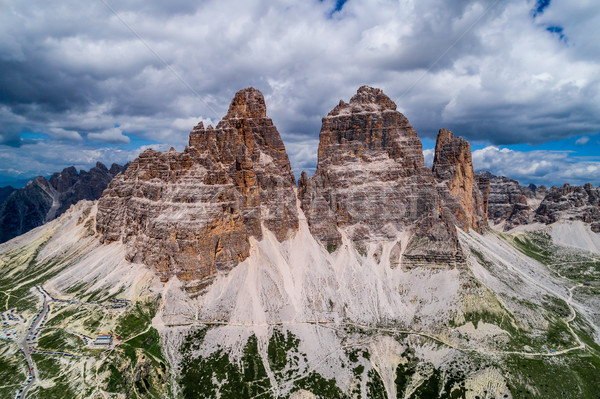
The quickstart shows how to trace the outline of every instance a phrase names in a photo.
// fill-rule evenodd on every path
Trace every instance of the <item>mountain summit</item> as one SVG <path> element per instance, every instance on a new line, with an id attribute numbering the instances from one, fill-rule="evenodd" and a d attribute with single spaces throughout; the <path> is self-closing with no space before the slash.
<path id="1" fill-rule="evenodd" d="M 461 224 L 467 229 L 472 226 L 478 227 L 477 217 L 483 218 L 482 200 L 476 203 L 464 199 L 482 196 L 473 192 L 473 170 L 468 146 L 462 149 L 462 155 L 451 156 L 453 149 L 440 145 L 436 152 L 438 170 L 445 169 L 449 180 L 449 186 L 438 185 L 431 168 L 425 167 L 421 141 L 405 116 L 396 110 L 396 104 L 379 89 L 362 86 L 347 104 L 343 100 L 324 118 L 320 134 L 317 171 L 309 180 L 304 172 L 299 181 L 299 196 L 312 233 L 317 239 L 333 248 L 340 246 L 343 234 L 353 241 L 388 240 L 403 236 L 394 254 L 403 254 L 403 264 L 434 264 L 451 267 L 462 259 L 454 224 L 457 212 L 465 222 Z"/>
<path id="2" fill-rule="evenodd" d="M 264 227 L 273 232 L 280 242 L 298 230 L 298 214 L 296 207 L 295 181 L 281 137 L 267 114 L 263 95 L 252 87 L 237 92 L 225 117 L 215 128 L 200 123 L 190 132 L 189 145 L 182 153 L 171 151 L 163 153 L 147 150 L 132 163 L 126 172 L 111 183 L 98 206 L 97 227 L 104 242 L 120 240 L 128 245 L 129 259 L 149 264 L 165 277 L 176 275 L 184 281 L 199 280 L 212 276 L 219 270 L 228 270 L 248 257 L 251 237 L 261 240 Z M 430 168 L 424 165 L 421 142 L 406 117 L 397 111 L 395 103 L 379 89 L 362 86 L 347 104 L 342 101 L 324 118 L 320 136 L 318 167 L 315 175 L 309 179 L 303 174 L 299 182 L 298 195 L 312 234 L 327 247 L 334 249 L 341 245 L 343 234 L 355 243 L 402 236 L 393 255 L 407 263 L 452 267 L 463 260 L 454 226 L 457 219 L 463 228 L 478 228 L 483 212 L 482 199 L 473 182 L 474 175 L 468 145 L 458 144 L 459 154 L 454 154 L 452 145 L 440 147 L 437 164 L 438 178 L 447 178 L 438 172 L 443 168 L 456 175 L 445 185 L 439 185 Z"/>

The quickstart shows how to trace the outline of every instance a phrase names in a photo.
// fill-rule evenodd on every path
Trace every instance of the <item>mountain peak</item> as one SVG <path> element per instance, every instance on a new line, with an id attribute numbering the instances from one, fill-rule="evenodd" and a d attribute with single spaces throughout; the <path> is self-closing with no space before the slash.
<path id="1" fill-rule="evenodd" d="M 301 175 L 298 188 L 299 198 L 311 232 L 320 242 L 331 248 L 340 247 L 344 235 L 354 242 L 385 240 L 395 240 L 401 232 L 411 238 L 403 244 L 398 244 L 398 254 L 402 251 L 406 264 L 418 264 L 431 262 L 452 267 L 462 256 L 458 248 L 456 232 L 446 218 L 431 170 L 424 166 L 422 145 L 416 133 L 405 116 L 395 110 L 396 106 L 380 89 L 362 86 L 347 104 L 342 101 L 323 120 L 319 142 L 317 170 L 310 180 Z"/>
<path id="2" fill-rule="evenodd" d="M 105 172 L 108 172 L 108 168 L 102 163 L 98 161 L 95 166 L 96 168 L 101 170 Z"/>
<path id="3" fill-rule="evenodd" d="M 236 93 L 226 116 L 214 127 L 198 123 L 190 133 L 189 145 L 184 152 L 170 151 L 162 153 L 148 150 L 131 163 L 126 173 L 120 175 L 111 183 L 98 205 L 97 225 L 103 241 L 122 241 L 128 243 L 128 257 L 154 267 L 164 277 L 176 275 L 184 281 L 201 280 L 232 268 L 250 255 L 250 237 L 261 240 L 263 236 L 263 226 L 274 234 L 279 241 L 285 240 L 298 229 L 298 218 L 294 188 L 295 180 L 283 142 L 271 119 L 267 118 L 264 98 L 261 92 L 253 88 L 247 88 Z"/>
<path id="4" fill-rule="evenodd" d="M 441 146 L 447 143 L 452 142 L 456 139 L 455 138 L 454 134 L 450 130 L 443 128 L 439 130 L 438 135 L 436 141 L 436 148 Z"/>
<path id="5" fill-rule="evenodd" d="M 342 99 L 340 102 L 327 116 L 336 116 L 342 114 L 369 112 L 396 111 L 397 105 L 380 89 L 365 85 L 360 87 L 355 95 L 351 98 L 349 103 L 345 103 Z"/>
<path id="6" fill-rule="evenodd" d="M 356 94 L 350 99 L 350 104 L 372 104 L 380 106 L 383 109 L 396 110 L 396 105 L 381 89 L 363 85 L 358 89 Z"/>
<path id="7" fill-rule="evenodd" d="M 266 118 L 266 107 L 263 94 L 258 90 L 252 87 L 248 87 L 248 88 L 238 91 L 235 95 L 231 103 L 227 114 L 224 119 L 241 118 Z"/>

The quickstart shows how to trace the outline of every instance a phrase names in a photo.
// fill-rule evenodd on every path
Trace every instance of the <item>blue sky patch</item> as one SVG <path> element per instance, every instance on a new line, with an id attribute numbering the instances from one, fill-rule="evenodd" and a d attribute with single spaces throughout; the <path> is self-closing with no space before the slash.
<path id="1" fill-rule="evenodd" d="M 134 135 L 128 134 L 124 132 L 122 133 L 130 138 L 130 143 L 126 144 L 119 145 L 119 148 L 126 149 L 134 149 L 138 148 L 142 146 L 146 146 L 161 145 L 158 141 Z M 106 147 L 114 147 L 114 145 L 106 145 Z"/>
<path id="2" fill-rule="evenodd" d="M 36 132 L 25 131 L 20 134 L 21 139 L 26 140 L 30 140 L 47 139 L 48 135 L 42 133 Z"/>
<path id="3" fill-rule="evenodd" d="M 550 26 L 546 28 L 546 30 L 552 33 L 557 35 L 560 39 L 561 40 L 565 40 L 566 38 L 565 34 L 563 32 L 563 28 L 560 26 Z"/>
<path id="4" fill-rule="evenodd" d="M 340 11 L 343 7 L 347 0 L 336 0 L 336 4 L 334 10 L 334 12 Z"/>
<path id="5" fill-rule="evenodd" d="M 334 13 L 341 11 L 343 7 L 348 0 L 336 0 L 334 8 L 333 8 L 329 14 L 330 18 Z M 326 0 L 319 0 L 320 2 L 324 2 Z"/>
<path id="6" fill-rule="evenodd" d="M 548 8 L 550 6 L 551 0 L 538 0 L 534 9 L 533 16 L 535 17 L 543 13 L 547 7 Z"/>

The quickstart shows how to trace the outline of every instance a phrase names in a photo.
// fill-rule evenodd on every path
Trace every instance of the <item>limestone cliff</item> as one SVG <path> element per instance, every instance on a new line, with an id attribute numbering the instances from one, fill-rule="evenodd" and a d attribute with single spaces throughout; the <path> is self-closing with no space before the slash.
<path id="1" fill-rule="evenodd" d="M 455 137 L 453 133 L 446 129 L 441 129 L 438 133 L 433 164 L 433 175 L 440 181 L 444 183 L 450 191 L 450 196 L 444 193 L 444 187 L 437 187 L 446 207 L 450 208 L 457 224 L 465 230 L 471 228 L 481 232 L 487 225 L 487 208 L 481 191 L 475 180 L 470 147 L 469 143 L 461 137 Z"/>
<path id="2" fill-rule="evenodd" d="M 299 182 L 298 194 L 312 234 L 322 243 L 333 248 L 341 244 L 343 233 L 353 242 L 376 240 L 396 240 L 403 232 L 410 236 L 407 246 L 393 253 L 402 253 L 403 264 L 440 263 L 452 266 L 461 256 L 455 229 L 449 211 L 444 208 L 436 187 L 436 182 L 430 168 L 424 166 L 421 141 L 405 116 L 396 110 L 396 105 L 379 89 L 362 86 L 348 104 L 342 101 L 322 120 L 319 145 L 317 171 L 309 180 L 304 172 Z"/>
<path id="3" fill-rule="evenodd" d="M 504 230 L 509 230 L 521 224 L 527 224 L 531 222 L 533 217 L 533 210 L 530 206 L 527 197 L 517 181 L 503 176 L 496 176 L 488 172 L 480 172 L 476 175 L 479 181 L 489 181 L 488 212 L 488 218 L 492 223 L 497 224 L 504 223 Z"/>
<path id="4" fill-rule="evenodd" d="M 129 258 L 152 266 L 166 278 L 174 274 L 183 280 L 202 280 L 215 274 L 217 270 L 229 270 L 250 255 L 249 237 L 262 238 L 263 226 L 272 231 L 279 240 L 284 240 L 299 227 L 296 206 L 295 181 L 281 137 L 267 114 L 263 95 L 252 87 L 236 93 L 225 118 L 214 128 L 199 124 L 190 132 L 189 145 L 183 152 L 170 151 L 162 153 L 151 150 L 144 151 L 130 166 L 126 172 L 111 183 L 98 205 L 97 228 L 104 242 L 119 240 L 127 243 Z"/>

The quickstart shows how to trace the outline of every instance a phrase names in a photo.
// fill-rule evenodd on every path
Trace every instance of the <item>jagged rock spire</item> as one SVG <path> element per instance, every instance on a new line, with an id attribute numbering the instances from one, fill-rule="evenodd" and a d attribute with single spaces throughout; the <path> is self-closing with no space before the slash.
<path id="1" fill-rule="evenodd" d="M 266 118 L 266 107 L 263 94 L 258 90 L 252 87 L 251 87 L 238 91 L 235 95 L 231 103 L 227 114 L 223 119 L 240 118 Z"/>
<path id="2" fill-rule="evenodd" d="M 461 137 L 455 137 L 453 133 L 446 129 L 440 129 L 437 138 L 433 166 L 433 174 L 437 179 L 446 183 L 452 196 L 447 198 L 445 203 L 451 209 L 457 224 L 466 230 L 472 228 L 480 232 L 487 226 L 487 213 L 484 198 L 475 180 L 470 147 L 469 143 Z"/>

